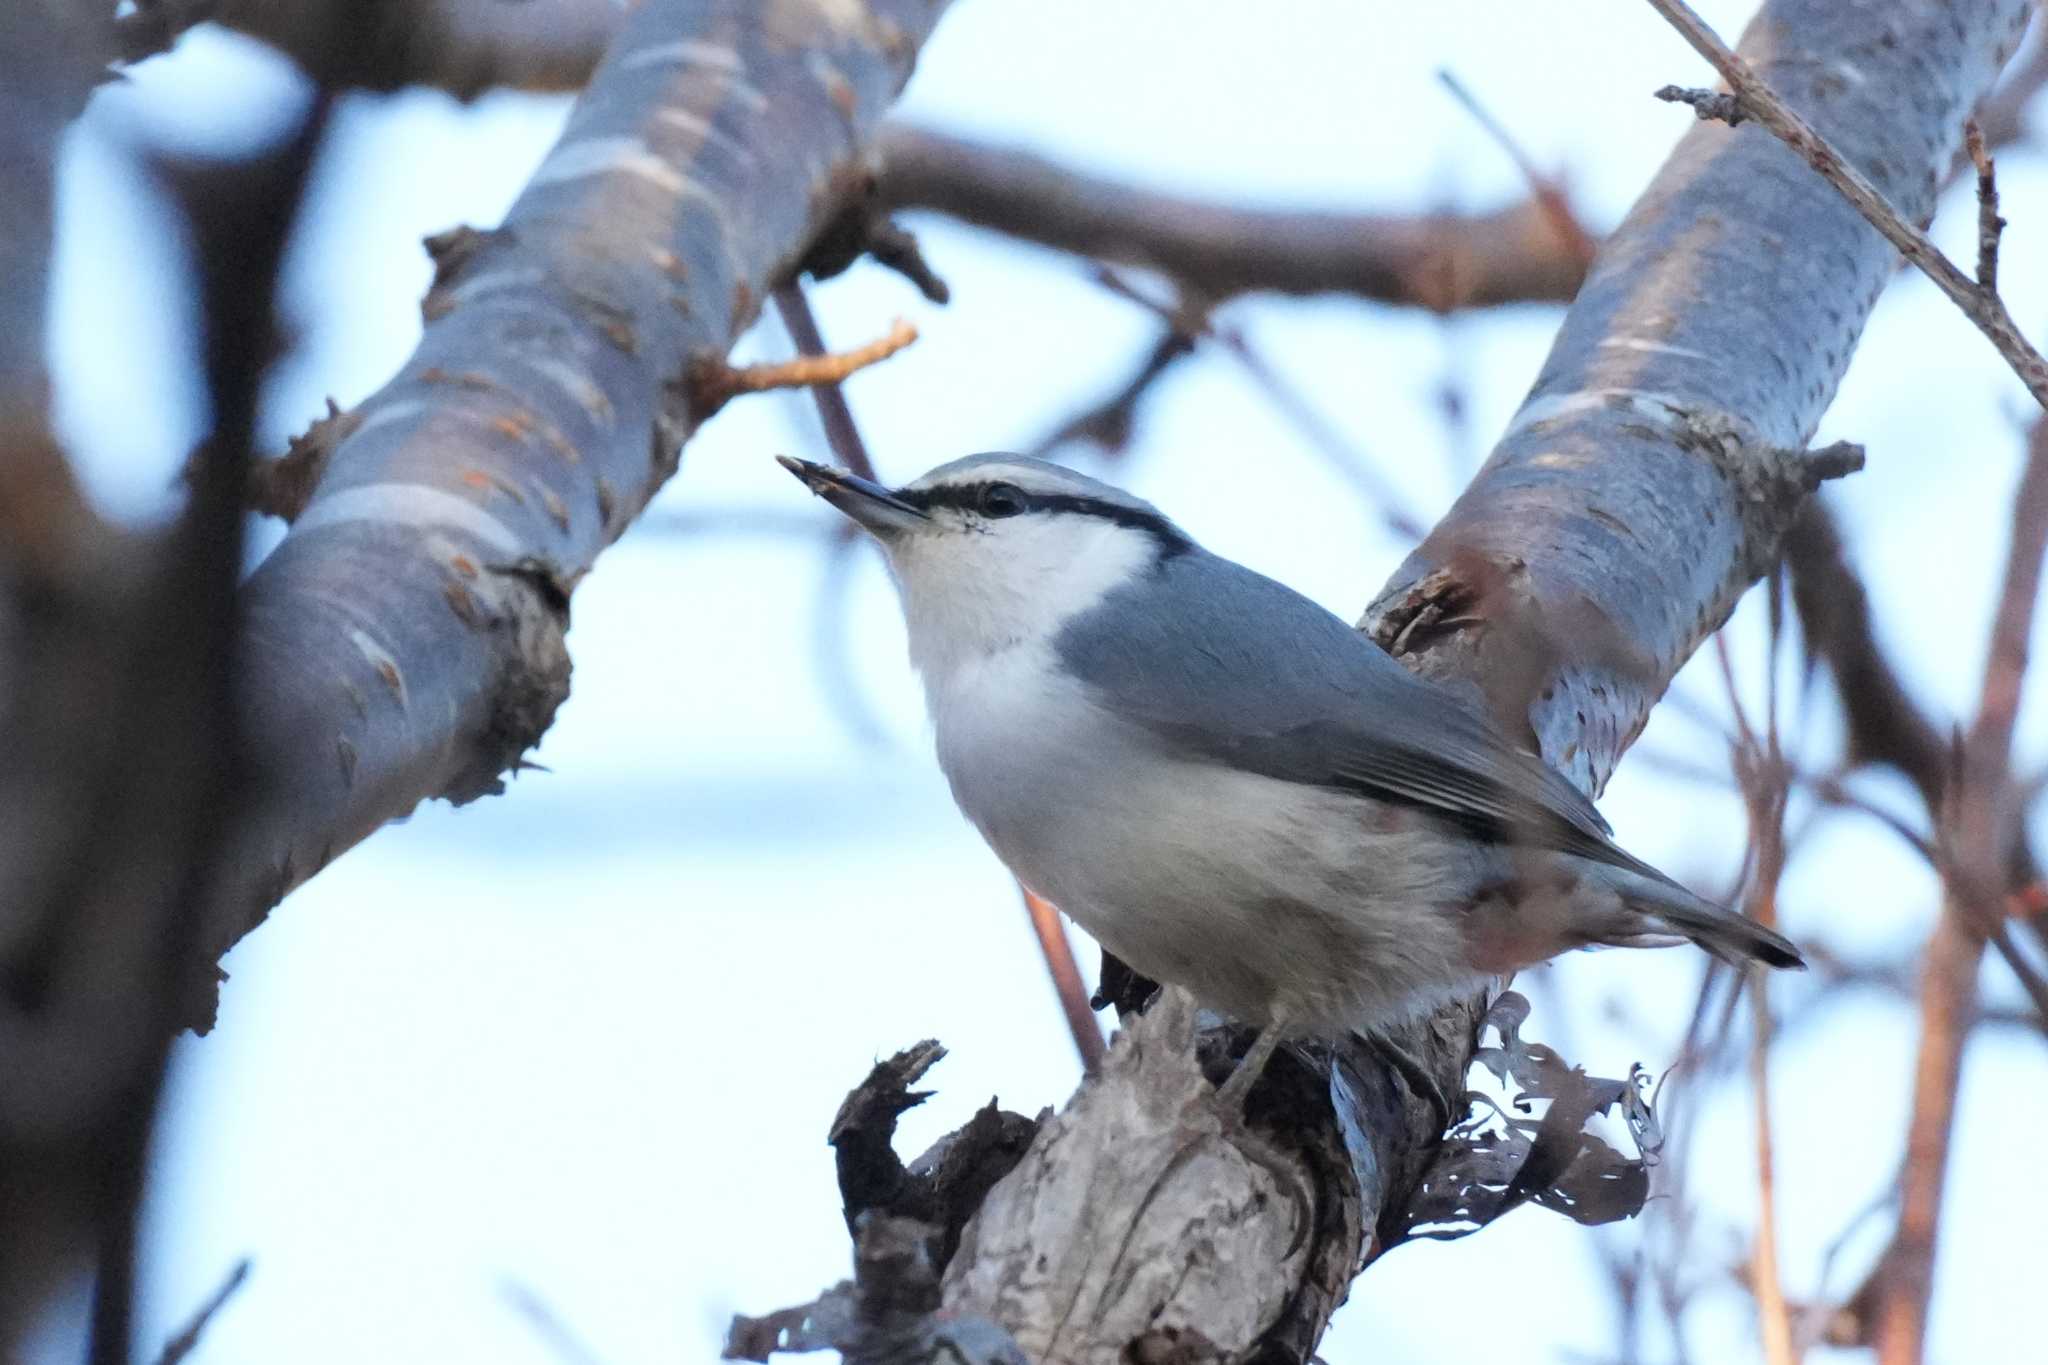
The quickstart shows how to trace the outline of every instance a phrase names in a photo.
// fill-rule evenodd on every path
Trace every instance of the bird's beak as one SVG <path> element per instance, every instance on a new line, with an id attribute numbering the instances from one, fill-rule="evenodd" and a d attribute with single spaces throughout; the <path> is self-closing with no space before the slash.
<path id="1" fill-rule="evenodd" d="M 927 513 L 878 484 L 849 472 L 778 454 L 777 461 L 810 489 L 871 533 L 885 539 L 929 521 Z"/>

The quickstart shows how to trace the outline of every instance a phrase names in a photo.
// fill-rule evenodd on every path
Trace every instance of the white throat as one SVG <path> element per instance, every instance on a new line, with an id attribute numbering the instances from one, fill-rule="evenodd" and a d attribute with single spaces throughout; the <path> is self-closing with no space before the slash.
<path id="1" fill-rule="evenodd" d="M 1140 530 L 1091 517 L 1034 515 L 999 524 L 999 528 L 907 537 L 892 547 L 891 566 L 903 600 L 912 663 L 924 677 L 931 700 L 960 675 L 1019 651 L 1049 654 L 1052 639 L 1071 618 L 1099 604 L 1107 594 L 1148 570 L 1158 552 L 1152 537 Z"/>

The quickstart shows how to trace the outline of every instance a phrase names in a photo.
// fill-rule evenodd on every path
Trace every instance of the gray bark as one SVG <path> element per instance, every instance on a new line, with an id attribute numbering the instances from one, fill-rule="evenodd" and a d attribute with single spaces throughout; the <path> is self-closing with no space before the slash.
<path id="1" fill-rule="evenodd" d="M 943 1 L 649 0 L 630 18 L 549 156 L 499 228 L 436 238 L 437 272 L 420 347 L 391 381 L 354 411 L 321 424 L 295 452 L 313 490 L 288 536 L 245 586 L 243 683 L 253 750 L 270 777 L 265 807 L 240 844 L 206 930 L 208 948 L 223 953 L 287 891 L 384 823 L 432 796 L 460 802 L 494 791 L 566 697 L 569 663 L 563 643 L 569 593 L 675 469 L 683 442 L 706 414 L 690 381 L 694 367 L 715 364 L 861 181 L 861 147 L 907 75 Z M 193 1001 L 193 1023 L 211 1019 L 212 999 Z"/>
<path id="2" fill-rule="evenodd" d="M 1822 473 L 1802 452 L 1841 377 L 1872 303 L 1895 269 L 1895 254 L 1825 183 L 1761 129 L 1700 125 L 1690 130 L 1597 260 L 1525 405 L 1472 485 L 1372 603 L 1361 624 L 1421 672 L 1471 688 L 1492 713 L 1589 792 L 1599 791 L 1681 663 L 1771 564 L 1804 497 Z M 989 1197 L 945 1273 L 947 1311 L 991 1316 L 1041 1359 L 1125 1360 L 1135 1323 L 1172 1326 L 1168 1337 L 1146 1328 L 1139 1352 L 1195 1343 L 1194 1359 L 1241 1359 L 1274 1347 L 1305 1357 L 1367 1243 L 1317 1250 L 1320 1239 L 1393 1234 L 1434 1141 L 1386 1087 L 1332 1084 L 1335 1104 L 1307 1127 L 1352 1130 L 1360 1217 L 1303 1220 L 1317 1205 L 1310 1161 L 1291 1153 L 1277 1163 L 1304 1198 L 1272 1198 L 1275 1163 L 1216 1161 L 1217 1132 L 1201 1122 L 1182 1067 L 1158 1059 L 1177 1031 L 1148 1019 L 1125 1031 L 1108 1065 Z M 1925 220 L 1958 146 L 1963 118 L 1990 86 L 2029 15 L 2023 0 L 1911 7 L 1777 0 L 1754 21 L 1741 46 L 1746 58 L 1913 218 Z M 1432 1058 L 1455 1094 L 1469 1060 L 1480 1001 L 1436 1019 L 1409 1042 Z M 1176 1290 L 1182 1279 L 1219 1285 L 1198 1304 Z M 1306 1230 L 1307 1250 L 1272 1255 Z M 1129 1170 L 1110 1166 L 1131 1150 L 1146 1157 Z"/>

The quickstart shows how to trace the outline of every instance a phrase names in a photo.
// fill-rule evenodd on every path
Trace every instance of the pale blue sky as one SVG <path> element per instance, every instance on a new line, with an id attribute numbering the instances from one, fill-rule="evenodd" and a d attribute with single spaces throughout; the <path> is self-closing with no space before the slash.
<path id="1" fill-rule="evenodd" d="M 257 1267 L 196 1361 L 547 1362 L 552 1356 L 499 1292 L 506 1279 L 532 1286 L 611 1365 L 713 1359 L 726 1315 L 802 1302 L 848 1270 L 824 1127 L 873 1058 L 930 1034 L 954 1049 L 902 1137 L 913 1151 L 995 1095 L 1024 1112 L 1064 1099 L 1079 1074 L 1008 879 L 953 809 L 935 769 L 887 580 L 863 554 L 844 602 L 852 674 L 889 735 L 868 745 L 838 720 L 816 663 L 824 541 L 638 531 L 610 553 L 574 600 L 575 695 L 510 795 L 388 829 L 296 893 L 231 958 L 218 1031 L 180 1046 L 149 1220 L 143 1331 L 160 1339 L 246 1254 Z M 941 126 L 1034 145 L 1100 172 L 1246 202 L 1483 209 L 1521 192 L 1512 165 L 1434 81 L 1445 65 L 1505 117 L 1540 165 L 1563 168 L 1588 223 L 1612 224 L 1689 119 L 1647 93 L 1704 71 L 1646 6 L 1628 3 L 1274 4 L 961 0 L 927 51 L 904 111 Z M 246 44 L 200 34 L 94 105 L 66 160 L 53 346 L 62 423 L 104 504 L 126 516 L 158 516 L 196 429 L 175 250 L 117 146 L 137 133 L 215 149 L 249 143 L 299 91 L 287 69 Z M 1865 441 L 1871 466 L 1838 493 L 1898 658 L 1923 696 L 1954 714 L 1974 696 L 2025 398 L 1982 341 L 1915 278 L 1889 293 L 1821 436 Z M 428 268 L 417 239 L 457 222 L 495 222 L 552 140 L 564 102 L 412 94 L 346 102 L 287 282 L 299 344 L 270 394 L 270 440 L 375 389 L 411 348 Z M 936 222 L 919 226 L 956 302 L 936 310 L 895 277 L 864 266 L 814 293 L 829 339 L 853 343 L 908 315 L 924 339 L 848 389 L 884 473 L 902 478 L 966 451 L 1024 444 L 1127 372 L 1151 326 L 1067 259 Z M 1130 461 L 1113 472 L 1211 544 L 1354 616 L 1402 553 L 1229 362 L 1197 357 L 1159 388 Z M 1531 306 L 1442 323 L 1345 301 L 1251 301 L 1231 315 L 1420 509 L 1435 516 L 1459 481 L 1433 395 L 1448 374 L 1465 382 L 1480 448 L 1504 426 L 1540 361 L 1560 311 Z M 1612 1328 L 1589 1233 L 1532 1208 L 1467 1241 L 1402 1249 L 1360 1280 L 1322 1351 L 1331 1363 L 1433 1361 L 1481 1348 L 1547 1360 L 1600 1351 Z M 1891 1000 L 1847 996 L 1785 1043 L 1776 1071 L 1786 1276 L 1794 1297 L 1811 1296 L 1825 1246 L 1891 1177 L 1903 1130 L 1914 1021 Z M 2003 1327 L 2035 1277 L 2010 1230 L 2048 1222 L 2040 1182 L 2015 1180 L 2044 1112 L 2039 1039 L 1984 1031 L 1970 1053 L 1934 1328 L 1935 1360 L 2012 1360 Z M 1681 953 L 1582 955 L 1544 973 L 1533 1031 L 1607 1074 L 1671 1062 L 1701 960 Z M 1892 839 L 1836 821 L 1789 878 L 1790 929 L 1873 957 L 1919 942 L 1931 918 L 1934 882 Z M 1694 1321 L 1697 1359 L 1754 1359 L 1746 1297 L 1727 1280 L 1753 1213 L 1747 1089 L 1705 1085 L 1687 1096 L 1710 1226 L 1694 1250 L 1717 1307 Z M 807 402 L 773 397 L 734 404 L 697 438 L 656 510 L 824 512 L 768 456 L 819 451 Z M 1743 836 L 1732 797 L 1662 778 L 1637 756 L 1602 803 L 1628 846 L 1680 875 L 1723 876 Z M 2036 153 L 2001 160 L 2009 218 L 2004 280 L 2023 325 L 2042 333 L 2048 178 Z M 1716 742 L 1667 709 L 1642 747 L 1717 764 Z M 1816 764 L 1836 753 L 1837 727 L 1824 714 L 1797 735 Z M 1973 225 L 1952 197 L 1936 236 L 1966 251 Z M 1875 1245 L 1868 1234 L 1846 1252 L 1831 1289 L 1853 1284 Z M 1753 679 L 1762 635 L 1748 609 L 1734 644 Z M 1711 705 L 1718 691 L 1709 659 L 1678 686 Z M 772 322 L 745 343 L 754 356 L 787 349 Z M 1732 37 L 1750 6 L 1701 6 Z M 2039 761 L 2039 711 L 2025 717 L 2026 761 Z"/>

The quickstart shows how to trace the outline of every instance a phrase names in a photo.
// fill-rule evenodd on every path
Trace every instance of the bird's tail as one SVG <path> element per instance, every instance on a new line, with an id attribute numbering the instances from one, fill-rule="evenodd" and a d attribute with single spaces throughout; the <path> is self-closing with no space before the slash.
<path id="1" fill-rule="evenodd" d="M 1632 912 L 1651 921 L 1651 927 L 1633 941 L 1646 944 L 1662 934 L 1679 936 L 1737 967 L 1756 960 L 1774 968 L 1804 968 L 1806 964 L 1797 947 L 1787 938 L 1747 917 L 1712 904 L 1645 866 L 1640 872 L 1626 867 L 1601 867 L 1601 873 Z"/>

